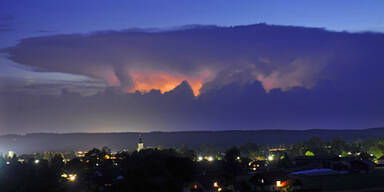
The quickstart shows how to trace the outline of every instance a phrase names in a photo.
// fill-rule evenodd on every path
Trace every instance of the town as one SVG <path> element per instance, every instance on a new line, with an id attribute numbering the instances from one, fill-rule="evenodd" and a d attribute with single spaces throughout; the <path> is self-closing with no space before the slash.
<path id="1" fill-rule="evenodd" d="M 348 142 L 337 136 L 331 141 L 326 142 L 314 137 L 300 143 L 275 146 L 260 145 L 249 143 L 239 146 L 234 146 L 222 152 L 216 151 L 213 147 L 204 151 L 195 151 L 184 146 L 177 148 L 162 149 L 158 147 L 145 147 L 142 136 L 138 137 L 137 150 L 113 152 L 107 147 L 87 151 L 65 152 L 48 152 L 18 155 L 11 151 L 0 159 L 0 188 L 6 191 L 22 191 L 26 188 L 30 191 L 98 191 L 102 192 L 123 191 L 148 191 L 206 192 L 225 191 L 229 192 L 284 191 L 334 191 L 350 189 L 368 189 L 379 191 L 384 190 L 384 184 L 380 181 L 384 174 L 384 146 L 384 139 L 371 139 L 364 141 L 356 141 Z"/>

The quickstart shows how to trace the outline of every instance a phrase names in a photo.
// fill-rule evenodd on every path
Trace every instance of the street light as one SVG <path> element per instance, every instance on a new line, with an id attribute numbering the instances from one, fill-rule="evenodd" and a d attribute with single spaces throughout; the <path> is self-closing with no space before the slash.
<path id="1" fill-rule="evenodd" d="M 69 174 L 67 178 L 70 182 L 72 182 L 76 181 L 77 175 L 75 174 Z"/>
<path id="2" fill-rule="evenodd" d="M 216 187 L 217 191 L 222 191 L 222 189 L 219 185 L 217 181 L 216 182 L 215 181 L 213 185 L 214 187 L 215 189 Z"/>
<path id="3" fill-rule="evenodd" d="M 287 183 L 285 181 L 281 181 L 279 180 L 277 181 L 276 182 L 276 187 L 280 188 L 281 187 L 285 187 Z"/>

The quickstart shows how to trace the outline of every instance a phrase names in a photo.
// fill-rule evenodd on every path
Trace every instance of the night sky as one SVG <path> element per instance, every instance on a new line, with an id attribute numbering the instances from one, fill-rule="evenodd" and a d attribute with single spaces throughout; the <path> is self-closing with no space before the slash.
<path id="1" fill-rule="evenodd" d="M 0 134 L 42 132 L 91 132 L 221 130 L 298 129 L 358 129 L 384 126 L 384 2 L 380 0 L 360 1 L 316 1 L 294 0 L 289 1 L 201 0 L 147 0 L 114 1 L 76 0 L 55 1 L 47 0 L 0 0 Z"/>

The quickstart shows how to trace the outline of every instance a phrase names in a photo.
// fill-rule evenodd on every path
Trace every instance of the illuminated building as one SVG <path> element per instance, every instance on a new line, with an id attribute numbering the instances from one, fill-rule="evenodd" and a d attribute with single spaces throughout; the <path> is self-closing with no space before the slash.
<path id="1" fill-rule="evenodd" d="M 140 133 L 139 138 L 139 140 L 137 144 L 138 146 L 137 150 L 139 153 L 139 151 L 144 149 L 144 144 Z"/>
<path id="2" fill-rule="evenodd" d="M 14 157 L 15 153 L 14 151 L 9 151 L 8 154 L 7 158 L 8 157 L 10 159 L 12 159 Z"/>

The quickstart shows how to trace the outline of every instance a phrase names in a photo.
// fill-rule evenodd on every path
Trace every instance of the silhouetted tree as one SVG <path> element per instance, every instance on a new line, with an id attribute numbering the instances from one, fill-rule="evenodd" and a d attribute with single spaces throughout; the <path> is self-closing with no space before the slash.
<path id="1" fill-rule="evenodd" d="M 229 173 L 229 178 L 231 181 L 232 185 L 235 185 L 236 183 L 236 177 L 241 168 L 240 169 L 240 164 L 238 160 L 236 158 L 240 156 L 240 152 L 238 148 L 236 147 L 232 147 L 227 150 L 226 150 L 224 158 L 225 168 L 226 172 Z"/>

